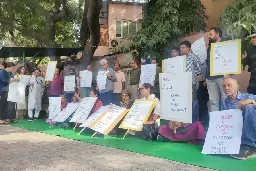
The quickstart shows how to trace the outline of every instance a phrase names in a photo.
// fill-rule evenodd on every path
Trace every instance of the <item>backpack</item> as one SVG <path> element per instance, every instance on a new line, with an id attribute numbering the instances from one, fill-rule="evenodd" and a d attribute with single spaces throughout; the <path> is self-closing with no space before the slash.
<path id="1" fill-rule="evenodd" d="M 141 134 L 142 138 L 146 140 L 151 141 L 157 140 L 158 133 L 158 129 L 156 125 L 157 124 L 144 124 L 143 127 Z"/>

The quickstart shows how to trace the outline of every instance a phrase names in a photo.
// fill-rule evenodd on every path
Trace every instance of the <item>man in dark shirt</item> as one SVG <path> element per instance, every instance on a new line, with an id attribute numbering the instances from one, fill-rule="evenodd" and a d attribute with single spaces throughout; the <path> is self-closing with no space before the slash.
<path id="1" fill-rule="evenodd" d="M 130 72 L 130 81 L 129 92 L 131 93 L 132 99 L 133 100 L 139 99 L 140 98 L 140 94 L 138 89 L 139 87 L 139 83 L 140 79 L 141 69 L 138 65 L 138 62 L 136 60 L 132 60 L 130 63 L 130 65 L 132 68 L 132 70 Z"/>
<path id="2" fill-rule="evenodd" d="M 242 60 L 244 60 L 244 64 L 249 66 L 249 67 L 248 71 L 252 73 L 251 74 L 248 88 L 247 89 L 248 93 L 256 95 L 256 31 L 255 33 L 247 37 L 250 38 L 251 38 L 251 46 L 248 51 L 247 56 L 247 57 Z"/>

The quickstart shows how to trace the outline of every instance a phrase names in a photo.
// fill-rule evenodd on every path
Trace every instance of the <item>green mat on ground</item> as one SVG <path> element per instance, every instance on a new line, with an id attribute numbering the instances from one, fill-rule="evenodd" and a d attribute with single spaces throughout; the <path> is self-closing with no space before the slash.
<path id="1" fill-rule="evenodd" d="M 24 120 L 20 121 L 12 124 L 12 126 L 40 132 L 52 135 L 57 135 L 62 137 L 99 145 L 120 149 L 157 157 L 166 159 L 197 166 L 219 170 L 226 171 L 256 171 L 256 159 L 251 159 L 243 161 L 230 158 L 215 156 L 201 154 L 202 147 L 185 143 L 154 142 L 147 141 L 137 138 L 129 136 L 122 140 L 121 137 L 113 137 L 109 136 L 101 137 L 94 136 L 96 137 L 91 138 L 92 132 L 85 132 L 80 135 L 76 135 L 80 130 L 78 127 L 76 131 L 72 131 L 72 128 L 62 128 L 54 127 L 50 128 L 43 120 L 39 120 L 32 122 L 28 122 Z"/>

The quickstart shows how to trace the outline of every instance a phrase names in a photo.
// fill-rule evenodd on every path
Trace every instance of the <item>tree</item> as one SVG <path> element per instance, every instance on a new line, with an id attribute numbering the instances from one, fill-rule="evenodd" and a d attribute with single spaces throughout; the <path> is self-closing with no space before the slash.
<path id="1" fill-rule="evenodd" d="M 111 51 L 116 53 L 121 52 L 125 52 L 132 51 L 138 58 L 146 53 L 150 55 L 151 58 L 155 58 L 161 60 L 163 57 L 164 47 L 174 43 L 180 38 L 190 34 L 201 30 L 205 30 L 205 20 L 208 18 L 205 14 L 205 9 L 199 0 L 150 0 L 144 7 L 143 13 L 142 26 L 141 30 L 133 37 L 131 39 L 131 44 L 125 47 L 116 48 Z"/>

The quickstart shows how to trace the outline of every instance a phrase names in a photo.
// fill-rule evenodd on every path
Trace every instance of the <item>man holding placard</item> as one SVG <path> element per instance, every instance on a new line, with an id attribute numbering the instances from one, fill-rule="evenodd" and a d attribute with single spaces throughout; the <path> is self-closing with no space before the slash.
<path id="1" fill-rule="evenodd" d="M 113 92 L 114 88 L 114 82 L 116 82 L 116 75 L 113 69 L 111 68 L 109 68 L 108 63 L 106 59 L 102 59 L 100 62 L 101 68 L 98 72 L 97 79 L 97 86 L 100 92 L 99 97 L 103 103 L 103 105 L 109 105 L 110 103 L 114 103 L 114 96 Z"/>
<path id="2" fill-rule="evenodd" d="M 227 96 L 227 98 L 222 101 L 222 110 L 226 110 L 240 108 L 243 112 L 244 124 L 243 128 L 241 145 L 239 154 L 237 155 L 232 155 L 232 157 L 239 159 L 246 159 L 251 157 L 255 154 L 256 154 L 256 105 L 256 95 L 249 94 L 245 93 L 241 93 L 237 90 L 239 90 L 239 86 L 236 80 L 231 78 L 225 78 L 224 80 L 223 87 L 224 91 Z"/>
<path id="3" fill-rule="evenodd" d="M 222 31 L 220 28 L 214 27 L 210 29 L 209 42 L 209 47 L 207 51 L 207 58 L 206 62 L 207 64 L 206 77 L 206 81 L 209 95 L 210 105 L 210 110 L 213 111 L 219 111 L 220 107 L 220 99 L 225 97 L 225 94 L 222 87 L 223 81 L 223 75 L 215 76 L 210 76 L 210 55 L 211 43 L 221 42 L 222 40 Z"/>
<path id="4" fill-rule="evenodd" d="M 186 72 L 192 72 L 192 93 L 193 91 L 192 99 L 195 100 L 196 98 L 196 77 L 202 73 L 202 65 L 200 61 L 200 58 L 193 53 L 191 49 L 191 43 L 188 41 L 184 41 L 180 43 L 180 47 L 181 53 L 182 55 L 186 55 Z"/>

